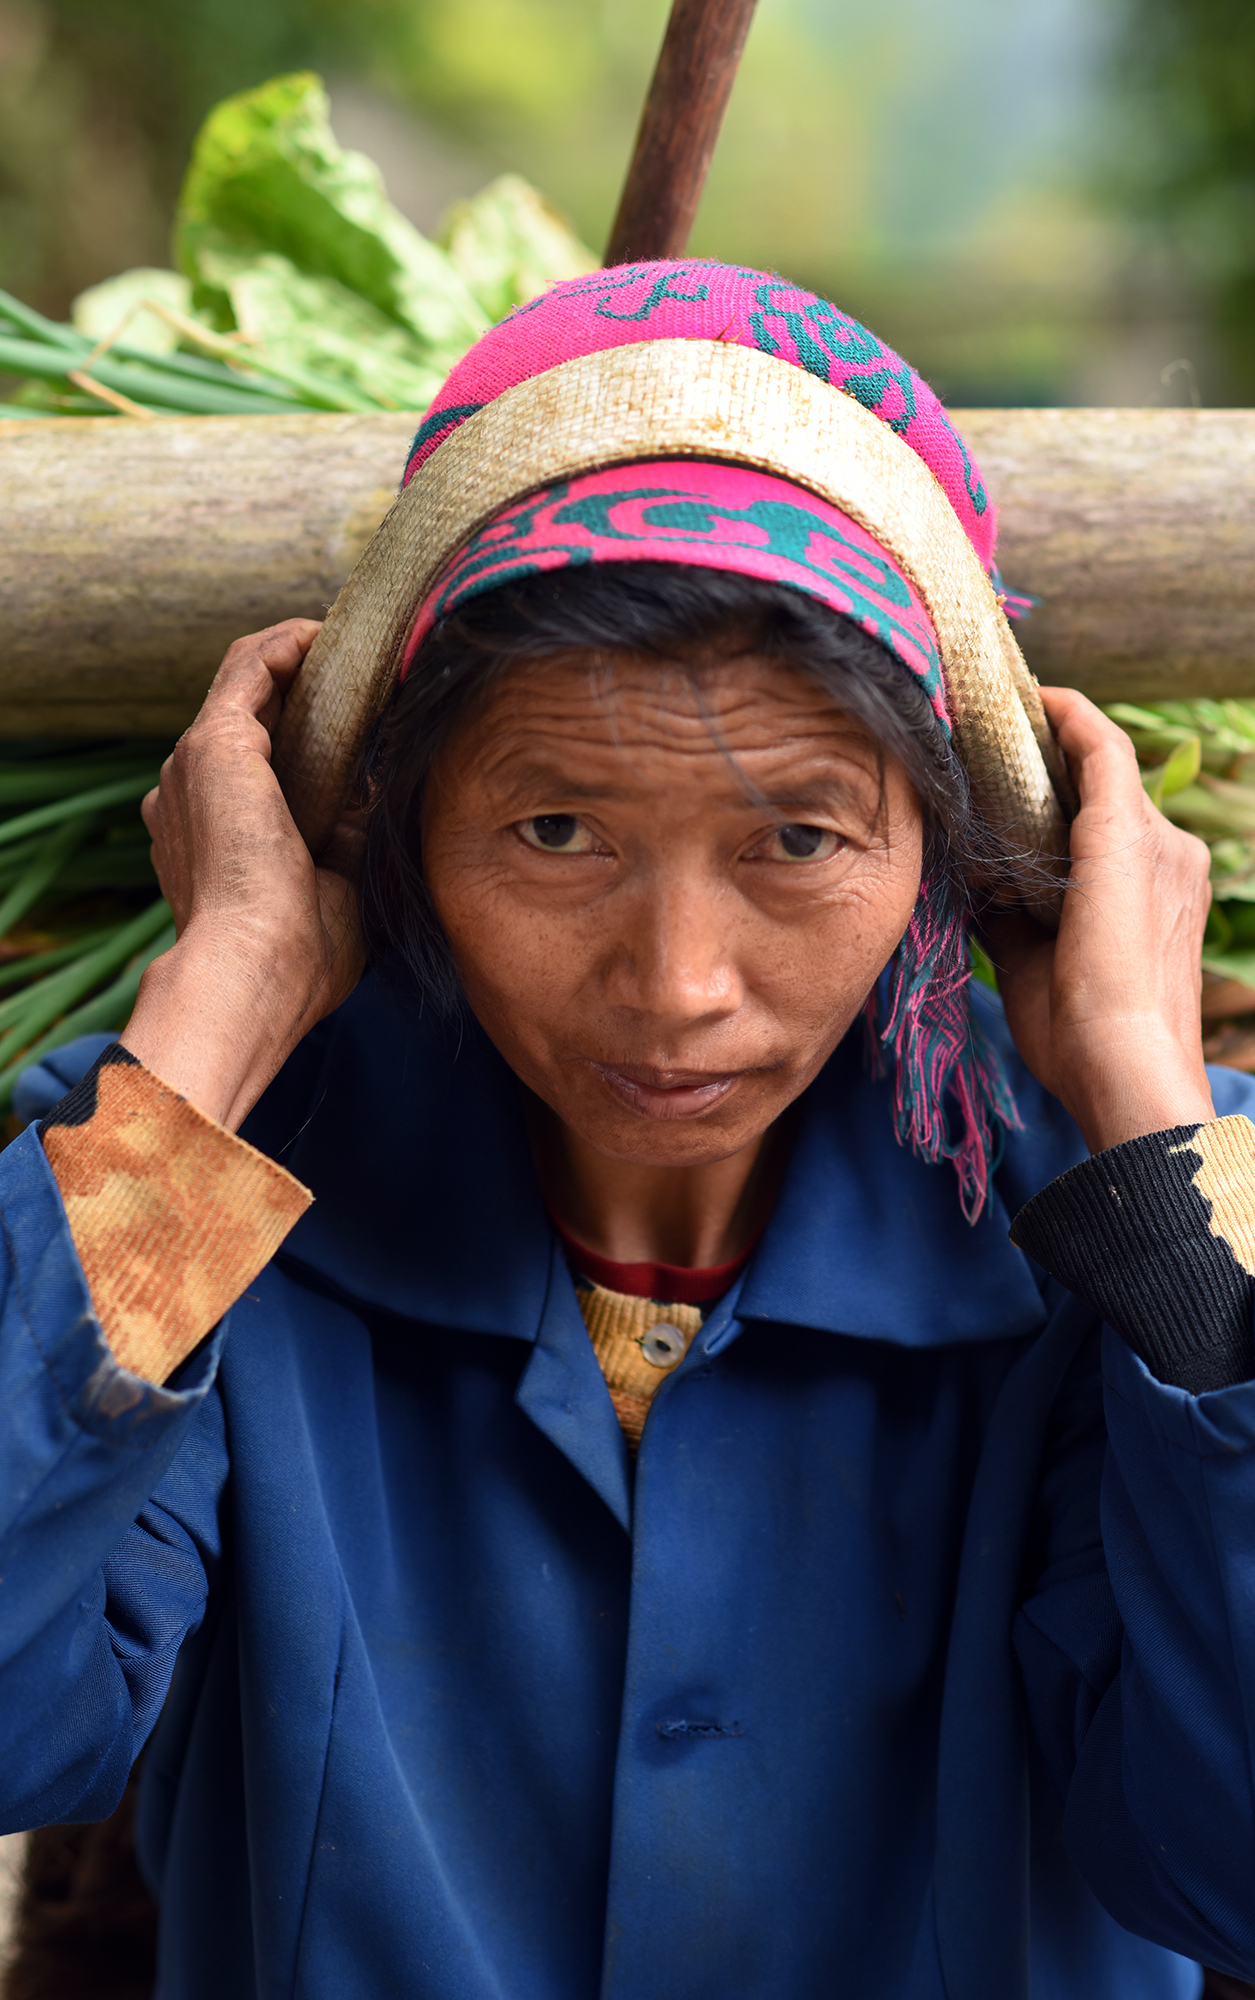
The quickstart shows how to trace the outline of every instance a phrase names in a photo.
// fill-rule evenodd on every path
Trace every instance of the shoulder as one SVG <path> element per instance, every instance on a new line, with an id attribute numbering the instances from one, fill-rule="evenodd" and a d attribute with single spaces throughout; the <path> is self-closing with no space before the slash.
<path id="1" fill-rule="evenodd" d="M 1218 1117 L 1237 1114 L 1243 1115 L 1255 1121 L 1255 1076 L 1219 1065 L 1209 1064 L 1207 1070 L 1214 1105 Z"/>
<path id="2" fill-rule="evenodd" d="M 350 1145 L 366 1129 L 377 1134 L 390 1123 L 402 1086 L 410 1099 L 428 1097 L 434 1083 L 448 1069 L 457 1034 L 396 994 L 375 970 L 370 970 L 342 1006 L 318 1024 L 293 1052 L 247 1119 L 240 1134 L 254 1146 L 300 1173 L 292 1158 L 313 1122 L 331 1146 Z"/>

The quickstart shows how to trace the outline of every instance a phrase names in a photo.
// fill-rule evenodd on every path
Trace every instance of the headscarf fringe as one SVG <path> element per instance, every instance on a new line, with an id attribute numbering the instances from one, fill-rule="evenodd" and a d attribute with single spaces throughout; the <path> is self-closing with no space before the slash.
<path id="1" fill-rule="evenodd" d="M 958 1177 L 961 1208 L 966 1220 L 974 1225 L 985 1209 L 1007 1131 L 1023 1128 L 999 1054 L 972 1014 L 969 990 L 971 974 L 966 923 L 946 885 L 924 881 L 909 925 L 886 973 L 873 990 L 864 1009 L 872 1074 L 885 1075 L 892 1055 L 894 1125 L 898 1141 L 930 1164 L 950 1159 Z"/>

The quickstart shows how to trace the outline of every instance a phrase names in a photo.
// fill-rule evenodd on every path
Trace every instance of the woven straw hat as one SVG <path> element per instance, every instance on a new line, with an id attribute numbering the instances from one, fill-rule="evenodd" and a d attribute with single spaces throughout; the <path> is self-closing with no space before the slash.
<path id="1" fill-rule="evenodd" d="M 1065 874 L 1070 784 L 1036 687 L 972 540 L 933 471 L 890 423 L 838 386 L 757 347 L 689 336 L 637 342 L 585 353 L 519 380 L 459 422 L 413 474 L 341 591 L 288 699 L 274 743 L 276 769 L 301 833 L 317 854 L 337 819 L 364 742 L 390 695 L 415 613 L 458 548 L 511 502 L 591 468 L 647 459 L 690 457 L 739 463 L 782 477 L 830 502 L 872 534 L 919 592 L 937 635 L 956 748 L 968 771 L 975 801 L 997 835 L 1025 899 L 1045 915 L 1058 896 L 1042 884 Z"/>

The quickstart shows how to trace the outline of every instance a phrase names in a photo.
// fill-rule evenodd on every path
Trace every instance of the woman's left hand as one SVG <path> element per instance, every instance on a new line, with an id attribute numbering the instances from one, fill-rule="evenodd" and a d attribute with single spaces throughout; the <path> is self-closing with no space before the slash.
<path id="1" fill-rule="evenodd" d="M 995 965 L 1011 1031 L 1031 1072 L 1069 1109 L 1092 1152 L 1168 1127 L 1201 1122 L 1215 1117 L 1201 1048 L 1201 945 L 1210 899 L 1208 850 L 1203 842 L 1174 826 L 1153 806 L 1142 785 L 1133 745 L 1089 700 L 1072 690 L 1043 688 L 1043 702 L 1077 784 L 1081 806 L 1071 830 L 1071 870 L 1056 938 L 1022 915 L 991 917 L 983 936 Z"/>

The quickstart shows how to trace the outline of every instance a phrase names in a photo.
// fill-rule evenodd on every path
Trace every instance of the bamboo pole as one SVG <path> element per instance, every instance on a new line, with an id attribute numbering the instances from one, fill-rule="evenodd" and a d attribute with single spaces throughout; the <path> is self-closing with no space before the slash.
<path id="1" fill-rule="evenodd" d="M 0 433 L 0 736 L 175 732 L 191 719 L 224 649 L 234 636 L 290 615 L 321 616 L 391 500 L 415 421 L 410 415 L 285 417 L 8 421 Z M 1075 684 L 1100 699 L 1255 693 L 1255 410 L 982 410 L 953 413 L 1001 509 L 1000 561 L 1007 583 L 1043 599 L 1020 636 L 1038 677 Z"/>
<path id="2" fill-rule="evenodd" d="M 1097 700 L 1255 696 L 1255 410 L 1042 409 L 957 411 L 952 414 L 1000 508 L 999 564 L 1009 586 L 1031 592 L 1042 601 L 1020 633 L 1028 661 L 1041 681 L 1078 686 Z"/>
<path id="3" fill-rule="evenodd" d="M 418 420 L 411 415 L 175 417 L 140 423 L 99 419 L 7 420 L 0 431 L 0 736 L 175 733 L 192 718 L 227 645 L 239 634 L 292 615 L 322 616 L 390 503 Z"/>

